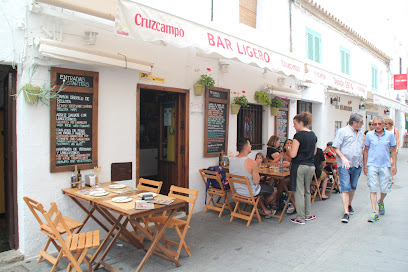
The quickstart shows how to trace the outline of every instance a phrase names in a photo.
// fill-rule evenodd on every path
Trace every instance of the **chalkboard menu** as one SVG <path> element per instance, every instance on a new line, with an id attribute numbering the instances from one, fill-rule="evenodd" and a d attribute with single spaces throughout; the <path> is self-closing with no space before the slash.
<path id="1" fill-rule="evenodd" d="M 64 79 L 66 84 L 64 88 L 59 94 L 57 98 L 51 101 L 51 160 L 51 172 L 60 172 L 73 170 L 75 165 L 80 169 L 90 169 L 97 165 L 97 129 L 98 73 L 92 72 L 59 68 L 52 68 L 51 74 L 52 82 L 57 82 L 57 88 L 61 84 Z"/>
<path id="2" fill-rule="evenodd" d="M 279 137 L 281 142 L 283 142 L 287 139 L 288 135 L 288 109 L 279 109 L 279 110 L 275 119 L 275 134 Z"/>
<path id="3" fill-rule="evenodd" d="M 229 107 L 229 90 L 225 89 L 212 87 L 213 88 L 206 89 L 205 118 L 204 123 L 205 123 L 204 136 L 204 157 L 213 157 L 218 156 L 221 151 L 227 153 L 228 141 Z"/>

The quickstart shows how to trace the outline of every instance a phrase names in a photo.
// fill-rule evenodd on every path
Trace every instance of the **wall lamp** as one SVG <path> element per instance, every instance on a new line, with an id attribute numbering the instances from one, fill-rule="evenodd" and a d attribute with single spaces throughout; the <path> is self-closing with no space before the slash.
<path id="1" fill-rule="evenodd" d="M 330 99 L 330 103 L 335 106 L 336 106 L 338 105 L 340 101 L 340 97 L 335 96 L 331 98 Z"/>
<path id="2" fill-rule="evenodd" d="M 389 115 L 390 113 L 389 107 L 388 109 L 387 107 L 384 111 L 384 114 Z"/>

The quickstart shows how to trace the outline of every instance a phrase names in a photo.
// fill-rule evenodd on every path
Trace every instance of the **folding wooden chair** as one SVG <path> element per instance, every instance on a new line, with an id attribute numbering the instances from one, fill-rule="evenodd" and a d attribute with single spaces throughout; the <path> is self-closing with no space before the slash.
<path id="1" fill-rule="evenodd" d="M 327 185 L 327 189 L 330 189 L 330 191 L 328 195 L 329 199 L 334 189 L 338 192 L 340 192 L 339 183 L 339 176 L 338 171 L 334 171 L 332 167 L 330 167 L 331 171 L 332 172 L 328 172 L 327 175 L 331 175 L 333 178 L 332 182 L 328 181 Z"/>
<path id="2" fill-rule="evenodd" d="M 190 227 L 190 222 L 198 195 L 198 191 L 180 187 L 172 185 L 169 192 L 168 196 L 172 197 L 188 202 L 190 206 L 188 213 L 187 219 L 185 220 L 178 219 L 173 217 L 168 224 L 168 228 L 174 228 L 178 234 L 179 240 L 178 242 L 169 240 L 163 236 L 162 238 L 166 247 L 170 249 L 169 244 L 177 246 L 177 250 L 174 254 L 177 261 L 179 259 L 181 251 L 184 248 L 188 256 L 191 256 L 190 247 L 186 245 L 185 239 L 187 232 Z M 154 223 L 158 233 L 160 230 L 162 225 L 166 222 L 167 218 L 166 214 L 164 212 L 161 216 L 149 217 L 148 220 Z M 161 253 L 156 252 L 157 255 Z M 192 195 L 192 197 L 189 196 Z"/>
<path id="3" fill-rule="evenodd" d="M 140 178 L 137 185 L 137 189 L 143 190 L 156 193 L 160 193 L 161 188 L 163 183 L 162 181 L 157 181 L 141 178 Z"/>
<path id="4" fill-rule="evenodd" d="M 311 192 L 315 192 L 311 194 L 312 203 L 314 203 L 315 200 L 318 195 L 321 201 L 322 199 L 322 198 L 320 190 L 320 185 L 322 181 L 326 176 L 323 175 L 323 172 L 320 178 L 318 179 L 315 173 L 312 179 L 311 184 L 310 186 L 313 187 L 317 188 L 313 190 L 312 189 L 311 187 Z"/>
<path id="5" fill-rule="evenodd" d="M 44 222 L 40 219 L 45 217 L 42 215 L 46 212 L 42 204 L 32 199 L 27 197 L 22 197 L 31 211 L 39 223 L 42 232 L 48 236 L 48 240 L 42 250 L 40 250 L 40 256 L 37 262 L 40 263 L 42 260 L 44 258 L 51 262 L 52 256 L 46 252 L 51 242 L 52 242 L 58 251 L 60 251 L 60 246 L 56 243 L 54 235 L 50 231 L 50 227 L 47 222 Z M 70 231 L 71 232 L 80 228 L 84 225 L 82 223 L 68 217 L 63 217 L 65 224 Z M 58 225 L 56 229 L 62 234 L 66 233 L 66 228 L 62 225 Z M 56 205 L 53 201 L 52 205 L 55 205 L 56 210 Z"/>
<path id="6" fill-rule="evenodd" d="M 258 204 L 260 200 L 260 197 L 254 197 L 251 188 L 248 178 L 244 176 L 233 175 L 229 173 L 227 173 L 228 180 L 231 188 L 232 197 L 235 201 L 235 207 L 232 213 L 231 212 L 231 217 L 230 222 L 234 221 L 234 216 L 248 221 L 246 226 L 249 227 L 253 217 L 256 213 L 259 223 L 262 223 L 261 217 L 258 211 Z M 235 184 L 239 184 L 247 187 L 250 195 L 250 197 L 243 196 L 237 193 Z M 250 212 L 244 210 L 247 204 L 253 206 Z M 244 203 L 245 205 L 242 210 L 239 203 Z"/>
<path id="7" fill-rule="evenodd" d="M 223 216 L 223 212 L 226 207 L 232 212 L 232 208 L 228 198 L 231 191 L 230 189 L 224 189 L 219 173 L 215 171 L 211 171 L 203 169 L 200 169 L 199 171 L 203 181 L 205 187 L 207 184 L 206 178 L 215 180 L 219 183 L 220 189 L 215 188 L 211 186 L 207 189 L 207 193 L 210 197 L 208 202 L 205 206 L 205 214 L 208 209 L 214 210 L 219 212 L 219 217 Z M 222 198 L 224 198 L 224 203 L 222 204 L 219 203 Z M 216 202 L 214 199 L 215 196 L 218 196 L 218 200 Z"/>
<path id="8" fill-rule="evenodd" d="M 49 255 L 47 260 L 49 260 L 53 265 L 51 272 L 55 271 L 62 257 L 66 257 L 70 262 L 67 267 L 67 271 L 70 271 L 73 267 L 75 271 L 82 272 L 80 266 L 82 262 L 85 262 L 88 266 L 89 271 L 92 271 L 92 263 L 88 262 L 85 257 L 93 257 L 86 252 L 90 249 L 99 247 L 100 241 L 100 235 L 99 230 L 83 233 L 73 234 L 54 202 L 53 202 L 49 211 L 42 213 L 47 222 L 46 229 L 50 235 L 54 240 L 59 242 L 60 247 L 57 258 Z M 64 229 L 67 235 L 65 239 L 61 236 L 60 228 Z"/>

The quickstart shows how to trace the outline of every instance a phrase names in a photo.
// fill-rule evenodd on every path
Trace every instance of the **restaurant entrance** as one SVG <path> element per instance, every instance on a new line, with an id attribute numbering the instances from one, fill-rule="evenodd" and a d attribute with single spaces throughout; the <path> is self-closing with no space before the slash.
<path id="1" fill-rule="evenodd" d="M 168 88 L 159 86 L 145 85 L 139 84 L 137 92 L 137 109 L 136 160 L 136 176 L 137 180 L 141 177 L 156 180 L 163 181 L 161 193 L 168 194 L 171 185 L 188 188 L 188 142 L 187 138 L 188 128 L 188 90 L 182 89 Z"/>
<path id="2" fill-rule="evenodd" d="M 0 137 L 0 252 L 18 248 L 18 237 L 17 194 L 16 147 L 16 109 L 15 102 L 10 95 L 15 93 L 16 83 L 16 71 L 10 66 L 0 65 L 0 128 L 1 132 Z"/>

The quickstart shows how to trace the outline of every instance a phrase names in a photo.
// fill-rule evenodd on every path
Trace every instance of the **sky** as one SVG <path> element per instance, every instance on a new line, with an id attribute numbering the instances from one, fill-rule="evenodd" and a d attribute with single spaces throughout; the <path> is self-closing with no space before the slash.
<path id="1" fill-rule="evenodd" d="M 336 17 L 340 19 L 363 37 L 380 49 L 387 51 L 389 44 L 395 36 L 408 48 L 408 0 L 313 0 L 327 10 Z"/>

